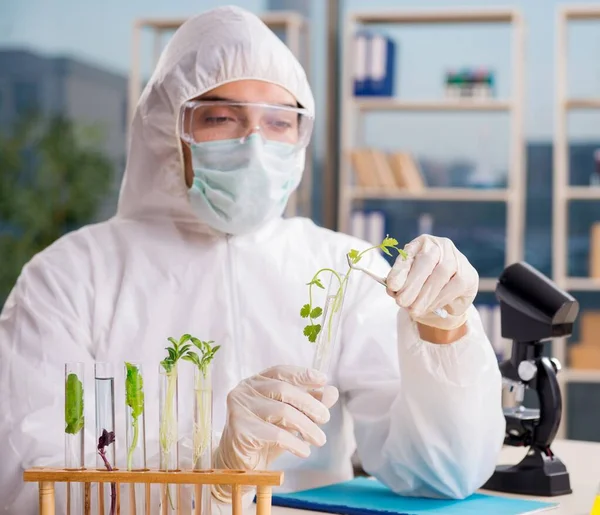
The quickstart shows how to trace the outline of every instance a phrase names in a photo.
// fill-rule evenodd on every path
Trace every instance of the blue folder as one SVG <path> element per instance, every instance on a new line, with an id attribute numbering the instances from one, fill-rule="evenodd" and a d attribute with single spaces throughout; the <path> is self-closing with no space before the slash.
<path id="1" fill-rule="evenodd" d="M 552 503 L 526 500 L 476 493 L 463 500 L 443 500 L 403 497 L 394 493 L 377 480 L 360 477 L 347 482 L 294 493 L 273 493 L 272 505 L 291 508 L 345 515 L 380 515 L 384 514 L 407 515 L 518 515 L 537 513 L 556 507 L 558 503 Z"/>

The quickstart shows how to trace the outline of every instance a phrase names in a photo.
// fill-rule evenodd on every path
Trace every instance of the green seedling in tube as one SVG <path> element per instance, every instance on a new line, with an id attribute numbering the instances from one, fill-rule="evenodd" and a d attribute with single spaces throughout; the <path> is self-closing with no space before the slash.
<path id="1" fill-rule="evenodd" d="M 84 404 L 83 385 L 75 373 L 71 373 L 67 375 L 65 390 L 65 433 L 75 435 L 84 427 Z"/>
<path id="2" fill-rule="evenodd" d="M 130 363 L 125 362 L 126 370 L 126 404 L 131 410 L 131 423 L 133 431 L 133 435 L 131 443 L 128 450 L 127 461 L 127 466 L 128 470 L 132 470 L 133 466 L 133 456 L 139 440 L 140 427 L 140 418 L 144 412 L 144 400 L 143 379 L 138 367 Z"/>
<path id="3" fill-rule="evenodd" d="M 65 363 L 64 389 L 65 397 L 64 407 L 65 429 L 65 468 L 69 470 L 80 470 L 85 467 L 84 452 L 84 428 L 85 424 L 84 409 L 84 363 L 80 362 Z M 82 483 L 68 483 L 67 488 L 67 515 L 80 515 L 84 507 L 84 492 Z"/>
<path id="4" fill-rule="evenodd" d="M 312 279 L 307 285 L 309 288 L 309 302 L 303 305 L 300 311 L 300 317 L 310 320 L 304 328 L 303 333 L 311 343 L 315 343 L 323 328 L 320 319 L 323 313 L 323 307 L 314 305 L 313 298 L 313 287 L 325 288 L 320 278 L 321 274 L 328 273 L 332 275 L 337 281 L 339 285 L 338 289 L 333 293 L 334 299 L 330 307 L 334 311 L 327 318 L 328 331 L 327 342 L 331 339 L 333 328 L 332 324 L 334 319 L 333 314 L 338 312 L 341 307 L 344 293 L 352 269 L 349 267 L 347 273 L 342 274 L 330 268 L 323 268 L 316 272 Z M 405 251 L 397 247 L 398 243 L 396 239 L 386 236 L 381 244 L 370 247 L 362 251 L 351 249 L 347 254 L 353 264 L 357 264 L 364 256 L 367 253 L 377 249 L 382 251 L 388 255 L 392 256 L 390 249 L 396 250 L 400 256 L 406 259 L 407 255 Z"/>
<path id="5" fill-rule="evenodd" d="M 196 409 L 194 415 L 194 428 L 193 443 L 194 447 L 193 462 L 194 468 L 198 468 L 200 459 L 209 447 L 212 431 L 212 411 L 210 406 L 212 399 L 212 387 L 210 383 L 210 365 L 216 353 L 220 349 L 219 345 L 212 347 L 213 341 L 202 341 L 192 336 L 191 341 L 198 351 L 198 353 L 190 349 L 183 358 L 196 366 L 198 376 L 195 381 L 195 395 Z"/>
<path id="6" fill-rule="evenodd" d="M 176 469 L 178 465 L 177 443 L 178 437 L 177 387 L 178 383 L 178 362 L 188 351 L 191 347 L 190 341 L 192 337 L 188 334 L 184 334 L 178 341 L 172 337 L 167 338 L 172 345 L 166 348 L 168 354 L 166 358 L 159 363 L 164 375 L 161 381 L 160 424 L 159 430 L 160 464 L 161 469 L 166 471 Z M 176 509 L 171 495 L 170 486 L 165 485 L 167 496 L 172 510 Z"/>

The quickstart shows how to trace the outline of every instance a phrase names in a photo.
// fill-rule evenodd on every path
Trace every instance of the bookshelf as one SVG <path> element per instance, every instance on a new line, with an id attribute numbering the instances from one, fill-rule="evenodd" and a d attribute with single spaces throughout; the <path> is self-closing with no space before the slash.
<path id="1" fill-rule="evenodd" d="M 141 55 L 142 51 L 141 46 L 142 32 L 151 31 L 153 41 L 152 66 L 156 66 L 162 50 L 162 43 L 165 35 L 173 32 L 185 22 L 187 18 L 141 18 L 134 22 L 132 31 L 131 56 L 128 91 L 128 126 L 130 126 L 137 103 L 142 91 Z M 275 11 L 260 15 L 261 20 L 272 30 L 276 32 L 283 31 L 285 43 L 299 60 L 309 76 L 309 30 L 307 21 L 301 14 L 291 11 Z M 296 192 L 290 197 L 286 211 L 286 216 L 293 216 L 298 215 L 310 217 L 312 192 L 313 172 L 312 145 L 306 149 L 307 156 L 305 169 L 302 181 Z"/>
<path id="2" fill-rule="evenodd" d="M 340 156 L 338 212 L 338 229 L 343 232 L 350 232 L 352 211 L 357 201 L 369 200 L 415 200 L 469 202 L 506 202 L 506 224 L 507 238 L 505 258 L 505 265 L 523 259 L 525 178 L 525 144 L 523 134 L 524 70 L 524 24 L 520 11 L 511 9 L 455 9 L 451 10 L 404 10 L 352 12 L 348 14 L 344 27 L 343 44 Z M 503 189 L 447 188 L 428 188 L 418 191 L 357 187 L 353 182 L 353 168 L 351 154 L 355 144 L 354 137 L 365 113 L 378 110 L 389 112 L 507 112 L 510 116 L 510 157 L 507 187 Z M 380 24 L 427 25 L 470 24 L 468 23 L 509 24 L 512 28 L 512 94 L 510 99 L 504 100 L 483 98 L 412 100 L 393 98 L 354 96 L 353 83 L 354 56 L 351 50 L 355 34 L 358 29 Z M 496 278 L 481 278 L 480 291 L 494 291 Z"/>
<path id="3" fill-rule="evenodd" d="M 600 110 L 600 94 L 595 98 L 571 98 L 567 92 L 568 48 L 568 32 L 570 21 L 600 21 L 600 5 L 589 6 L 563 6 L 558 9 L 556 19 L 556 75 L 554 149 L 553 162 L 553 209 L 552 242 L 553 279 L 558 286 L 569 291 L 576 296 L 577 292 L 600 292 L 600 279 L 581 277 L 568 277 L 568 249 L 569 223 L 568 210 L 571 201 L 600 200 L 600 188 L 596 189 L 584 186 L 571 186 L 569 164 L 569 140 L 567 132 L 568 113 L 577 110 Z M 563 372 L 558 376 L 563 394 L 563 422 L 568 419 L 566 387 L 569 383 L 600 383 L 600 370 L 585 370 L 567 368 L 567 339 L 558 339 L 553 342 L 552 353 L 563 365 Z M 563 439 L 566 435 L 566 424 L 561 423 L 557 437 Z"/>

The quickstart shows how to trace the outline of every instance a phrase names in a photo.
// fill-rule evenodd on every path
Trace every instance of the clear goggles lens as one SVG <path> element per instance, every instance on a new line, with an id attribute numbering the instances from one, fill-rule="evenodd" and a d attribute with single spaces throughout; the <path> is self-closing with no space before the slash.
<path id="1" fill-rule="evenodd" d="M 181 125 L 180 129 L 181 137 L 189 143 L 198 143 L 212 141 L 238 139 L 242 142 L 250 135 L 257 133 L 266 141 L 271 141 L 290 144 L 299 149 L 307 146 L 312 132 L 313 124 L 313 119 L 305 109 L 267 104 L 249 103 L 241 103 L 222 101 L 190 101 L 185 103 L 182 109 L 180 120 Z"/>

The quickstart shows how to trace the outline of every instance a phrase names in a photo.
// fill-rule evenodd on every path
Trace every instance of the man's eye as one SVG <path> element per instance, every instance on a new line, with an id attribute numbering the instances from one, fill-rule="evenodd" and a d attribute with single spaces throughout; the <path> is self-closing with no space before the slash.
<path id="1" fill-rule="evenodd" d="M 207 117 L 204 119 L 204 123 L 207 124 L 223 124 L 228 122 L 232 122 L 236 121 L 232 118 L 223 116 L 214 116 L 212 117 Z"/>

